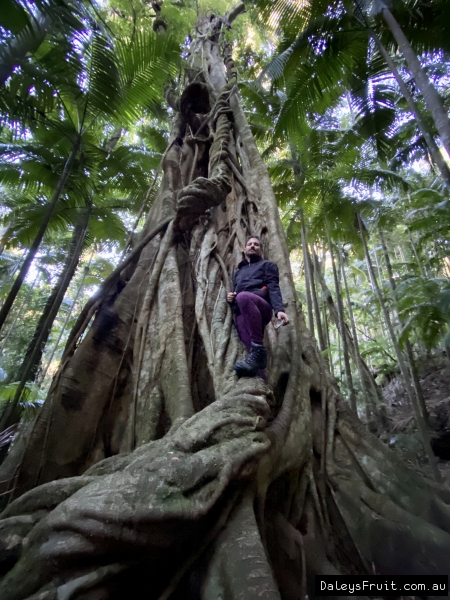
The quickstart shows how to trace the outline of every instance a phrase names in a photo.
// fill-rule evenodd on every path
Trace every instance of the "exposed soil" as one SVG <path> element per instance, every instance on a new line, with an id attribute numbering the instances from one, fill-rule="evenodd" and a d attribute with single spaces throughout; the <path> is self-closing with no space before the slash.
<path id="1" fill-rule="evenodd" d="M 419 372 L 420 382 L 429 415 L 429 429 L 432 448 L 439 461 L 439 468 L 446 483 L 450 485 L 450 363 L 444 358 L 440 356 L 425 359 Z M 397 377 L 383 388 L 383 393 L 388 409 L 390 427 L 388 431 L 380 437 L 392 448 L 400 453 L 403 459 L 412 467 L 428 477 L 432 477 L 430 469 L 418 433 L 413 410 L 407 397 L 402 377 Z"/>

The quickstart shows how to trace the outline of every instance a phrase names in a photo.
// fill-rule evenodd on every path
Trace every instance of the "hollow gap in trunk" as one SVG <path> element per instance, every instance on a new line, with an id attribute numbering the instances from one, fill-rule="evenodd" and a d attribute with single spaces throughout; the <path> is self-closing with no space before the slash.
<path id="1" fill-rule="evenodd" d="M 301 516 L 300 520 L 296 527 L 302 535 L 306 535 L 308 532 L 308 517 L 306 513 L 304 512 Z"/>
<path id="2" fill-rule="evenodd" d="M 186 87 L 181 97 L 180 104 L 181 113 L 191 110 L 197 114 L 206 114 L 211 110 L 209 92 L 206 84 L 198 81 L 190 84 Z"/>
<path id="3" fill-rule="evenodd" d="M 265 227 L 263 227 L 260 233 L 259 238 L 260 236 L 261 245 L 263 253 L 263 256 L 267 256 L 269 246 L 269 242 L 268 229 Z"/>
<path id="4" fill-rule="evenodd" d="M 212 378 L 208 368 L 207 359 L 203 344 L 198 337 L 194 342 L 192 363 L 193 369 L 191 374 L 192 388 L 192 396 L 194 408 L 197 413 L 202 410 L 207 406 L 216 400 Z"/>
<path id="5" fill-rule="evenodd" d="M 314 455 L 318 460 L 322 456 L 323 450 L 323 434 L 324 436 L 323 425 L 322 396 L 321 392 L 312 387 L 309 392 L 311 407 L 311 422 L 312 428 L 313 450 Z"/>
<path id="6" fill-rule="evenodd" d="M 311 405 L 315 404 L 321 407 L 322 401 L 322 396 L 321 392 L 312 387 L 310 390 L 310 399 Z"/>
<path id="7" fill-rule="evenodd" d="M 195 177 L 208 177 L 208 168 L 210 156 L 210 152 L 211 142 L 206 140 L 199 145 L 204 147 L 198 152 L 198 158 L 196 164 L 196 172 L 193 173 Z M 206 135 L 209 135 L 209 129 L 207 128 L 202 132 Z"/>
<path id="8" fill-rule="evenodd" d="M 450 432 L 447 431 L 440 434 L 439 437 L 433 438 L 431 441 L 431 445 L 434 455 L 438 457 L 443 460 L 450 460 Z"/>
<path id="9" fill-rule="evenodd" d="M 281 408 L 283 401 L 284 396 L 288 385 L 289 379 L 289 372 L 284 372 L 280 374 L 280 375 L 275 386 L 274 387 L 273 392 L 275 400 L 274 407 L 275 414 L 277 414 Z"/>
<path id="10" fill-rule="evenodd" d="M 171 425 L 171 421 L 169 416 L 167 412 L 164 400 L 163 399 L 161 411 L 159 417 L 158 423 L 156 428 L 155 437 L 156 440 L 163 438 L 167 434 L 170 429 Z"/>
<path id="11" fill-rule="evenodd" d="M 288 514 L 291 502 L 291 497 L 295 490 L 295 486 L 293 484 L 293 479 L 298 477 L 298 473 L 290 471 L 284 473 L 274 481 L 272 482 L 267 491 L 265 505 L 265 515 L 264 522 L 267 523 L 271 522 L 276 513 Z"/>

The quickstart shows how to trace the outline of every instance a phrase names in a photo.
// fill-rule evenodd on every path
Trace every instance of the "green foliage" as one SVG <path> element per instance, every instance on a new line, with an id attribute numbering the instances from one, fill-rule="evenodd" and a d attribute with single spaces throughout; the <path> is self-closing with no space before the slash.
<path id="1" fill-rule="evenodd" d="M 320 254 L 324 278 L 335 298 L 327 238 L 342 250 L 362 358 L 376 371 L 391 370 L 396 360 L 365 260 L 358 221 L 360 215 L 381 290 L 394 321 L 397 310 L 403 323 L 397 327 L 401 345 L 407 339 L 431 349 L 441 343 L 450 319 L 449 195 L 433 163 L 428 148 L 393 77 L 371 37 L 372 30 L 380 36 L 405 80 L 432 135 L 436 137 L 434 125 L 382 20 L 370 12 L 370 2 L 314 0 L 307 2 L 257 0 L 246 2 L 248 10 L 223 37 L 234 42 L 234 56 L 240 71 L 239 91 L 253 132 L 269 170 L 290 247 L 298 256 L 304 224 L 308 243 Z M 199 13 L 224 13 L 236 3 L 229 0 L 165 2 L 158 17 L 168 26 L 162 36 L 154 32 L 155 9 L 147 2 L 84 3 L 78 0 L 4 0 L 0 17 L 0 62 L 6 76 L 0 90 L 0 192 L 3 253 L 0 257 L 0 297 L 5 297 L 22 255 L 32 242 L 76 140 L 81 144 L 38 257 L 8 323 L 1 345 L 0 367 L 7 378 L 0 398 L 13 391 L 15 375 L 48 294 L 60 271 L 72 232 L 84 210 L 91 212 L 79 269 L 58 314 L 43 362 L 53 372 L 67 333 L 86 299 L 114 267 L 152 182 L 158 182 L 160 161 L 168 143 L 171 115 L 162 92 L 167 82 L 182 90 L 182 72 L 193 28 Z M 446 61 L 450 28 L 450 8 L 446 1 L 398 0 L 392 10 L 418 53 L 432 80 L 449 106 L 449 70 Z M 329 346 L 323 353 L 343 380 L 342 343 L 327 315 Z M 379 226 L 384 233 L 397 287 L 396 296 L 392 293 L 378 235 Z M 300 301 L 305 305 L 307 284 L 303 277 L 304 260 L 299 258 L 297 287 Z M 327 299 L 317 292 L 322 314 Z M 152 201 L 158 187 L 156 183 L 147 203 Z"/>
<path id="2" fill-rule="evenodd" d="M 27 421 L 31 420 L 35 417 L 38 410 L 45 400 L 45 395 L 36 384 L 29 382 L 26 385 L 23 395 L 18 407 L 22 418 Z M 4 408 L 5 404 L 13 398 L 20 382 L 14 382 L 9 384 L 3 385 L 0 384 L 0 411 Z"/>
<path id="3" fill-rule="evenodd" d="M 112 18 L 109 5 L 85 4 L 79 0 L 14 0 L 6 3 L 0 35 L 6 41 L 0 48 L 0 180 L 2 248 L 7 248 L 0 259 L 0 294 L 7 294 L 21 256 L 35 237 L 75 144 L 79 145 L 70 173 L 28 278 L 34 282 L 25 284 L 2 331 L 0 365 L 5 375 L 9 392 L 47 298 L 61 271 L 73 232 L 83 214 L 90 212 L 81 261 L 86 266 L 77 273 L 60 310 L 50 341 L 51 347 L 73 322 L 84 298 L 83 288 L 92 290 L 112 268 L 130 233 L 129 229 L 145 197 L 150 203 L 156 193 L 147 194 L 150 183 L 154 179 L 167 143 L 167 111 L 163 106 L 163 89 L 168 80 L 176 76 L 180 67 L 180 45 L 193 22 L 191 17 L 183 35 L 178 27 L 169 35 L 159 35 L 140 17 L 148 16 L 149 7 L 143 3 L 138 12 L 127 3 L 121 26 Z"/>
<path id="4" fill-rule="evenodd" d="M 400 342 L 404 342 L 407 336 L 413 333 L 418 336 L 428 349 L 435 347 L 442 339 L 443 335 L 447 330 L 450 323 L 450 281 L 445 278 L 433 278 L 411 277 L 400 283 L 397 289 L 399 313 L 404 318 L 405 322 L 400 338 Z"/>
<path id="5" fill-rule="evenodd" d="M 290 247 L 295 250 L 300 247 L 302 223 L 306 228 L 309 243 L 323 256 L 324 274 L 334 294 L 326 241 L 329 232 L 333 241 L 345 246 L 345 261 L 350 287 L 351 300 L 363 357 L 377 370 L 391 369 L 395 359 L 381 309 L 364 261 L 357 216 L 359 212 L 382 295 L 394 322 L 399 311 L 398 333 L 401 346 L 408 339 L 416 343 L 416 352 L 437 347 L 448 328 L 448 277 L 450 273 L 448 192 L 440 178 L 422 134 L 414 120 L 395 80 L 372 37 L 373 31 L 379 36 L 403 77 L 408 78 L 402 57 L 395 46 L 384 22 L 371 11 L 371 3 L 361 1 L 334 3 L 321 0 L 302 2 L 256 0 L 248 3 L 258 23 L 268 23 L 276 32 L 279 40 L 271 58 L 265 58 L 256 83 L 248 82 L 241 87 L 251 125 L 267 161 Z M 419 57 L 433 82 L 447 101 L 448 70 L 443 59 L 448 43 L 442 36 L 450 31 L 448 3 L 399 0 L 393 7 L 394 13 L 416 52 L 428 52 Z M 384 231 L 395 280 L 399 286 L 394 297 L 377 232 L 380 227 Z M 431 134 L 436 136 L 435 125 L 412 81 L 406 83 Z M 327 355 L 335 366 L 342 351 L 341 345 L 333 341 Z M 335 340 L 338 334 L 331 325 L 329 336 Z M 433 14 L 442 21 L 433 23 Z"/>

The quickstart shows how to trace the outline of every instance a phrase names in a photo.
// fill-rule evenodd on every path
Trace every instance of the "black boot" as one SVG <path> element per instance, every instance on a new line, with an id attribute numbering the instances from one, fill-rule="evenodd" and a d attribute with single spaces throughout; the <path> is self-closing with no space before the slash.
<path id="1" fill-rule="evenodd" d="M 234 368 L 238 375 L 239 376 L 245 376 L 252 377 L 256 375 L 258 371 L 266 368 L 267 364 L 267 349 L 262 345 L 256 344 L 252 342 L 250 352 L 244 360 L 235 363 Z"/>

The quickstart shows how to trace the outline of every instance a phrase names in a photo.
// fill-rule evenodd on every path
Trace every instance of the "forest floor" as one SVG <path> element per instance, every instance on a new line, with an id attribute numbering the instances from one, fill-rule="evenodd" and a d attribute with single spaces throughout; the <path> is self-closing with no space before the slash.
<path id="1" fill-rule="evenodd" d="M 444 357 L 433 357 L 421 361 L 419 368 L 420 381 L 429 415 L 429 426 L 430 438 L 433 450 L 439 461 L 439 468 L 445 483 L 450 486 L 450 364 Z M 427 477 L 432 478 L 431 471 L 422 446 L 416 425 L 413 410 L 407 397 L 402 377 L 396 377 L 382 389 L 387 406 L 389 421 L 389 430 L 380 436 L 391 448 L 398 452 L 407 464 Z"/>

